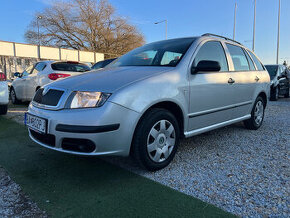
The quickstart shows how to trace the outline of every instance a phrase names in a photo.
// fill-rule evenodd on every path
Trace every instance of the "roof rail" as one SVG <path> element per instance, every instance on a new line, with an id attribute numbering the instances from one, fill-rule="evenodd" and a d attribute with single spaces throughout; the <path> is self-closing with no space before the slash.
<path id="1" fill-rule="evenodd" d="M 229 38 L 222 36 L 214 34 L 208 33 L 206 33 L 201 36 L 212 36 L 225 39 L 226 40 L 234 42 L 239 44 L 242 45 L 241 43 Z"/>

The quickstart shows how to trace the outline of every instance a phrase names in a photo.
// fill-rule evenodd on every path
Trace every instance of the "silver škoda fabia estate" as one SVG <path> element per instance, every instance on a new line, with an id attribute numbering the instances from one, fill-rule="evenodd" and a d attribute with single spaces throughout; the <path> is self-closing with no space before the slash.
<path id="1" fill-rule="evenodd" d="M 114 155 L 125 156 L 132 155 L 140 165 L 151 171 L 158 170 L 168 165 L 172 160 L 178 147 L 180 137 L 189 137 L 244 120 L 245 128 L 257 130 L 262 124 L 269 91 L 269 75 L 260 61 L 253 53 L 240 44 L 227 38 L 210 34 L 204 34 L 203 36 L 174 39 L 151 43 L 136 49 L 122 56 L 101 70 L 94 71 L 48 84 L 37 91 L 26 115 L 25 120 L 31 139 L 44 147 L 58 151 L 80 155 Z"/>

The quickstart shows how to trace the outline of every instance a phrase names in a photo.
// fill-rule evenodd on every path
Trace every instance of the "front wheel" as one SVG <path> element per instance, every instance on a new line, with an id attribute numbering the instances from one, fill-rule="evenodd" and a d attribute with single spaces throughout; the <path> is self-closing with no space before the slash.
<path id="1" fill-rule="evenodd" d="M 179 139 L 180 132 L 178 123 L 176 119 L 172 113 L 167 110 L 163 109 L 155 108 L 146 113 L 138 125 L 135 132 L 132 144 L 132 153 L 135 158 L 139 164 L 148 170 L 153 171 L 159 170 L 167 166 L 173 159 L 178 147 Z"/>
<path id="2" fill-rule="evenodd" d="M 264 98 L 258 97 L 255 102 L 255 103 L 251 112 L 251 118 L 249 119 L 244 121 L 244 124 L 247 129 L 256 130 L 261 127 L 264 117 L 265 103 L 263 99 Z"/>
<path id="3" fill-rule="evenodd" d="M 11 87 L 10 96 L 11 100 L 13 104 L 19 104 L 20 102 L 17 97 L 16 94 L 16 93 L 13 87 Z"/>

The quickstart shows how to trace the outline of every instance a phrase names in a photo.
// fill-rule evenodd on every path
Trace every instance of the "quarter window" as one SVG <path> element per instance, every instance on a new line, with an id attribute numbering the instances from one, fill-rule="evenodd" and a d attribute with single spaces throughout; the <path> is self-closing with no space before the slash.
<path id="1" fill-rule="evenodd" d="M 251 71 L 255 71 L 256 70 L 253 62 L 248 53 L 244 50 L 245 55 L 246 54 L 250 68 Z"/>
<path id="2" fill-rule="evenodd" d="M 252 52 L 248 51 L 251 56 L 253 60 L 256 65 L 256 66 L 259 71 L 263 71 L 264 69 L 263 65 L 261 63 L 257 58 Z"/>
<path id="3" fill-rule="evenodd" d="M 202 46 L 198 52 L 193 62 L 193 66 L 196 67 L 199 62 L 204 60 L 207 61 L 218 61 L 221 67 L 221 71 L 228 71 L 228 66 L 224 50 L 220 42 L 214 41 L 210 41 L 208 42 L 207 42 L 203 45 Z"/>
<path id="4" fill-rule="evenodd" d="M 250 70 L 248 61 L 242 48 L 241 47 L 229 44 L 227 44 L 228 49 L 232 59 L 234 66 L 235 71 L 248 71 Z"/>

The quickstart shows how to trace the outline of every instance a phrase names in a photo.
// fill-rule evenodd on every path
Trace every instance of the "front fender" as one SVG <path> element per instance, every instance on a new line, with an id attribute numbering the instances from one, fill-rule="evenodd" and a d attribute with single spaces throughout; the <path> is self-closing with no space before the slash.
<path id="1" fill-rule="evenodd" d="M 158 103 L 167 101 L 172 102 L 178 105 L 181 109 L 183 113 L 184 118 L 186 119 L 188 113 L 189 91 L 189 85 L 187 80 L 177 71 L 172 71 L 164 73 L 137 82 L 130 85 L 119 90 L 110 97 L 109 101 L 130 109 L 140 113 L 140 118 L 149 108 Z M 185 127 L 187 127 L 187 122 L 184 122 Z"/>

